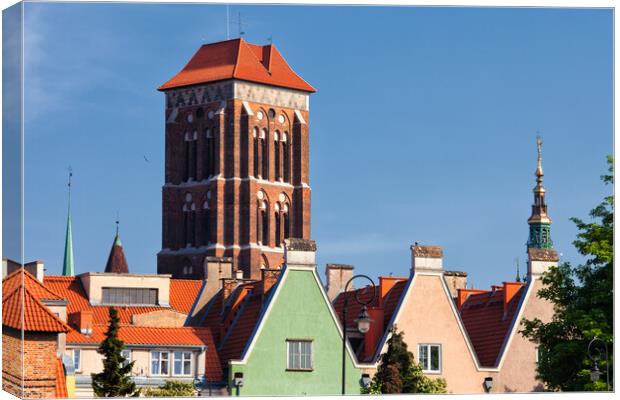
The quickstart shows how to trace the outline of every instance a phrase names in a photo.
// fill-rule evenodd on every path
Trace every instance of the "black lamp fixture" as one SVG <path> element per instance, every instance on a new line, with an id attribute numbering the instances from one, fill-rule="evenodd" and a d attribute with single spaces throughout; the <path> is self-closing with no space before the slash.
<path id="1" fill-rule="evenodd" d="M 609 365 L 607 345 L 605 341 L 595 336 L 589 343 L 587 349 L 589 358 L 593 361 L 593 366 L 590 373 L 590 377 L 593 382 L 600 380 L 601 373 L 598 366 L 598 362 L 603 354 L 605 360 L 606 374 L 606 388 L 608 392 L 610 390 L 609 379 Z"/>
<path id="2" fill-rule="evenodd" d="M 486 377 L 483 383 L 485 391 L 488 393 L 490 392 L 493 386 L 493 378 L 491 377 Z"/>
<path id="3" fill-rule="evenodd" d="M 244 382 L 244 377 L 242 372 L 235 372 L 234 376 L 234 380 L 233 382 L 234 386 L 238 388 L 243 386 Z"/>
<path id="4" fill-rule="evenodd" d="M 367 306 L 373 302 L 376 296 L 376 286 L 371 278 L 365 275 L 355 275 L 346 283 L 344 293 L 343 292 L 344 300 L 342 318 L 342 326 L 343 330 L 342 343 L 342 395 L 345 395 L 346 355 L 346 345 L 347 335 L 346 326 L 348 306 L 348 298 L 347 294 L 350 283 L 355 279 L 360 278 L 366 279 L 370 282 L 373 292 L 372 297 L 366 300 L 359 299 L 359 291 L 354 292 L 354 298 L 356 302 L 362 306 L 360 314 L 354 321 L 357 325 L 358 331 L 363 334 L 367 333 L 370 329 L 372 321 L 368 315 Z M 362 381 L 364 384 L 364 377 L 365 373 L 362 377 Z M 367 375 L 368 383 L 371 378 Z"/>
<path id="5" fill-rule="evenodd" d="M 362 379 L 361 377 L 363 387 L 366 388 L 368 388 L 369 387 L 371 383 L 371 379 L 369 375 L 370 374 L 365 373 L 363 374 L 362 375 Z"/>

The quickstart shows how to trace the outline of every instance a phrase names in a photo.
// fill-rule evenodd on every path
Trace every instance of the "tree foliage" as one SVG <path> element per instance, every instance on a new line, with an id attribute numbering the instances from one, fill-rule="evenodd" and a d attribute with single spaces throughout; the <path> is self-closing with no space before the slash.
<path id="1" fill-rule="evenodd" d="M 388 341 L 388 348 L 387 352 L 381 355 L 380 362 L 376 373 L 371 382 L 370 386 L 365 393 L 374 394 L 415 393 L 447 393 L 447 384 L 444 378 L 430 379 L 423 374 L 422 369 L 415 361 L 412 353 L 408 351 L 407 345 L 403 339 L 403 332 L 397 332 L 396 326 L 390 331 L 391 335 Z"/>
<path id="2" fill-rule="evenodd" d="M 573 243 L 579 252 L 587 258 L 585 264 L 574 267 L 568 262 L 550 268 L 542 277 L 542 283 L 546 286 L 537 293 L 539 297 L 551 301 L 554 306 L 554 315 L 551 322 L 545 323 L 538 319 L 524 320 L 523 335 L 539 344 L 539 361 L 537 370 L 538 376 L 546 385 L 549 390 L 576 391 L 606 390 L 606 364 L 603 357 L 597 364 L 603 374 L 601 380 L 593 383 L 590 379 L 590 371 L 594 365 L 587 352 L 589 342 L 596 337 L 604 341 L 609 352 L 609 372 L 610 386 L 613 373 L 613 228 L 614 195 L 609 195 L 590 212 L 591 222 L 586 222 L 577 218 L 571 218 L 579 230 L 577 238 Z M 600 177 L 605 184 L 613 184 L 613 158 L 608 156 L 609 174 Z"/>
<path id="3" fill-rule="evenodd" d="M 145 397 L 186 397 L 195 396 L 197 393 L 194 388 L 192 383 L 170 380 L 166 380 L 164 385 L 157 388 L 145 388 L 141 390 L 141 395 Z"/>
<path id="4" fill-rule="evenodd" d="M 137 396 L 139 392 L 136 389 L 135 383 L 131 380 L 130 375 L 134 362 L 123 365 L 126 360 L 122 355 L 124 344 L 118 337 L 119 322 L 118 311 L 114 308 L 110 306 L 109 313 L 109 324 L 105 336 L 107 336 L 96 351 L 104 356 L 103 363 L 103 372 L 96 374 L 91 374 L 92 380 L 92 385 L 94 392 L 97 397 L 114 397 Z"/>

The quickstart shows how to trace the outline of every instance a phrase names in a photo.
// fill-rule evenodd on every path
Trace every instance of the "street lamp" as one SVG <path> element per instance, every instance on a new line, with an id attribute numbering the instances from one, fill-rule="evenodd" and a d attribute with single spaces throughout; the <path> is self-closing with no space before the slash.
<path id="1" fill-rule="evenodd" d="M 371 298 L 366 301 L 360 300 L 358 291 L 354 292 L 354 300 L 363 307 L 360 314 L 354 321 L 357 325 L 358 331 L 363 334 L 369 331 L 372 320 L 370 318 L 367 311 L 367 305 L 373 302 L 376 296 L 376 286 L 370 277 L 363 275 L 355 275 L 346 283 L 344 293 L 344 301 L 342 317 L 343 319 L 342 324 L 343 330 L 342 353 L 342 395 L 345 395 L 345 385 L 346 363 L 346 343 L 347 337 L 346 320 L 348 308 L 348 298 L 347 294 L 350 283 L 357 278 L 363 278 L 369 281 L 373 290 L 373 294 Z"/>
<path id="2" fill-rule="evenodd" d="M 598 367 L 598 362 L 601 358 L 601 352 L 603 353 L 605 358 L 606 372 L 606 387 L 608 392 L 610 390 L 609 379 L 609 367 L 608 352 L 606 342 L 601 339 L 595 336 L 588 344 L 588 356 L 594 363 L 593 367 L 590 374 L 590 377 L 593 382 L 599 381 L 601 373 Z M 592 347 L 596 343 L 600 345 Z"/>

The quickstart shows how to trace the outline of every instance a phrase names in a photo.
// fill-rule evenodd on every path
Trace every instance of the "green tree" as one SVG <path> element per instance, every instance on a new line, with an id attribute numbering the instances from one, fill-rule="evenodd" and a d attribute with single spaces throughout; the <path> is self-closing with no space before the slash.
<path id="1" fill-rule="evenodd" d="M 141 395 L 145 397 L 186 397 L 195 396 L 197 393 L 194 388 L 192 383 L 189 383 L 171 380 L 167 380 L 164 385 L 157 388 L 145 388 L 141 390 Z"/>
<path id="2" fill-rule="evenodd" d="M 376 373 L 372 380 L 369 388 L 365 390 L 365 393 L 373 394 L 408 393 L 446 393 L 447 384 L 444 378 L 432 379 L 425 376 L 422 372 L 422 368 L 415 362 L 413 354 L 408 351 L 407 345 L 403 339 L 403 332 L 397 332 L 396 326 L 391 329 L 391 335 L 388 341 L 388 348 L 387 352 L 381 355 L 380 362 Z"/>
<path id="3" fill-rule="evenodd" d="M 118 311 L 114 308 L 110 306 L 109 313 L 109 324 L 105 336 L 107 336 L 96 351 L 104 356 L 103 363 L 103 372 L 96 374 L 91 374 L 92 380 L 92 385 L 94 392 L 97 397 L 113 397 L 136 396 L 140 393 L 136 389 L 135 383 L 131 380 L 130 375 L 134 362 L 123 365 L 126 360 L 122 355 L 124 344 L 118 337 L 119 324 Z"/>
<path id="4" fill-rule="evenodd" d="M 544 324 L 540 319 L 524 320 L 523 335 L 539 344 L 538 378 L 544 382 L 548 390 L 577 391 L 606 390 L 605 361 L 599 361 L 598 366 L 603 373 L 602 380 L 595 382 L 590 381 L 590 371 L 594 365 L 588 356 L 587 347 L 592 338 L 598 337 L 606 343 L 609 354 L 610 386 L 613 372 L 613 229 L 614 195 L 604 197 L 603 202 L 589 212 L 593 222 L 588 223 L 576 218 L 571 218 L 579 230 L 577 238 L 573 243 L 579 252 L 587 258 L 585 264 L 574 267 L 568 262 L 550 268 L 542 277 L 542 283 L 546 286 L 537 293 L 539 297 L 551 301 L 554 306 L 554 316 L 550 322 Z M 613 184 L 613 158 L 608 156 L 609 174 L 600 177 L 605 184 Z"/>

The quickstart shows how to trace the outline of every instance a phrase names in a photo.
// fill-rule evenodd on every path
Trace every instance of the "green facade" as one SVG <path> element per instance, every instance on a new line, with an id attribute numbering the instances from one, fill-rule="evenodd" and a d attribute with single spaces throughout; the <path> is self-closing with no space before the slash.
<path id="1" fill-rule="evenodd" d="M 301 269 L 287 268 L 280 280 L 279 287 L 271 301 L 269 313 L 265 315 L 262 328 L 255 338 L 253 346 L 245 356 L 244 364 L 231 363 L 229 374 L 229 386 L 232 395 L 288 395 L 292 396 L 311 395 L 341 395 L 342 358 L 342 339 L 332 315 L 326 298 L 313 270 L 308 268 Z M 287 341 L 292 339 L 312 340 L 313 366 L 312 371 L 287 371 Z M 356 369 L 348 351 L 346 365 L 346 390 L 348 394 L 360 394 L 361 386 L 361 369 Z M 237 391 L 232 382 L 235 372 L 243 372 L 244 385 Z"/>

